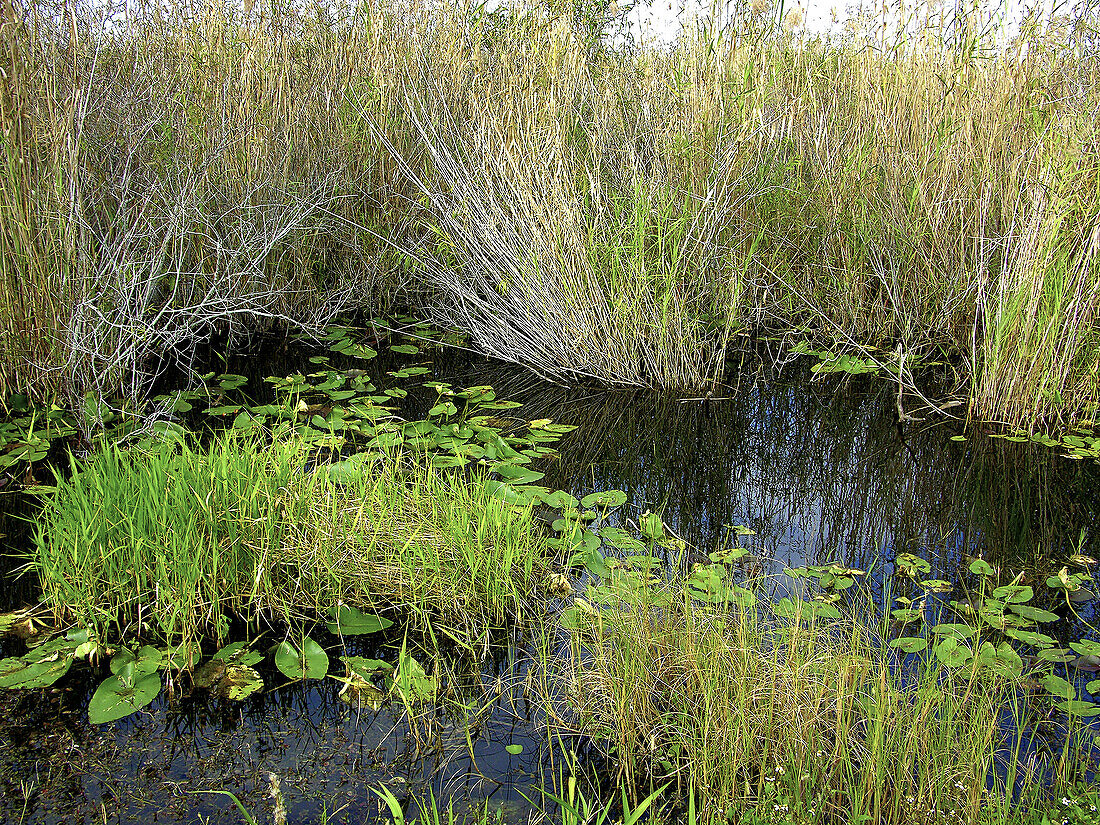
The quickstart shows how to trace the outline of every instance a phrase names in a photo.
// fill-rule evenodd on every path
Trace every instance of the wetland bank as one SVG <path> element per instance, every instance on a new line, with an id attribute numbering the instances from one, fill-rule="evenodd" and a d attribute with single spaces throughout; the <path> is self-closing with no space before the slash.
<path id="1" fill-rule="evenodd" d="M 1100 641 L 1095 630 L 1100 380 L 1100 174 L 1095 13 L 1087 6 L 1025 20 L 1010 36 L 985 7 L 885 7 L 841 36 L 811 37 L 781 5 L 729 6 L 662 49 L 631 41 L 621 6 L 586 2 L 508 7 L 223 5 L 5 3 L 0 30 L 0 322 L 0 527 L 5 545 L 0 803 L 7 821 L 420 821 L 1095 822 Z"/>

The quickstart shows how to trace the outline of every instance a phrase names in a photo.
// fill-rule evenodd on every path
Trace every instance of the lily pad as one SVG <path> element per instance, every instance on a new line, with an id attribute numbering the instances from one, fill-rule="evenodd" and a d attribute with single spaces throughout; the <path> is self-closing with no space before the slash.
<path id="1" fill-rule="evenodd" d="M 1057 614 L 1025 604 L 1009 604 L 1008 609 L 1017 614 L 1031 621 L 1042 623 L 1047 623 L 1056 621 L 1060 618 Z"/>
<path id="2" fill-rule="evenodd" d="M 928 640 L 920 637 L 902 637 L 891 641 L 889 645 L 895 649 L 899 649 L 905 653 L 910 654 L 921 652 L 928 647 Z"/>
<path id="3" fill-rule="evenodd" d="M 625 492 L 618 490 L 611 490 L 591 493 L 583 497 L 580 501 L 580 505 L 585 509 L 597 507 L 607 509 L 618 507 L 626 502 L 627 496 Z"/>
<path id="4" fill-rule="evenodd" d="M 328 624 L 328 629 L 335 635 L 359 635 L 375 633 L 388 628 L 394 623 L 390 620 L 376 615 L 365 614 L 354 608 L 346 605 L 341 605 L 336 611 L 334 617 L 335 621 Z"/>
<path id="5" fill-rule="evenodd" d="M 135 674 L 133 662 L 129 662 L 120 668 L 120 672 L 104 680 L 95 691 L 89 703 L 89 720 L 94 724 L 105 724 L 128 716 L 147 706 L 156 698 L 161 689 L 161 679 L 159 673 Z"/>
<path id="6" fill-rule="evenodd" d="M 259 673 L 249 666 L 241 665 L 231 665 L 226 668 L 224 675 L 218 682 L 216 691 L 219 696 L 230 700 L 239 701 L 263 689 L 263 681 Z"/>
<path id="7" fill-rule="evenodd" d="M 412 655 L 402 651 L 397 668 L 393 675 L 392 689 L 406 705 L 411 705 L 434 698 L 439 688 L 439 681 L 437 675 L 429 676 L 421 665 Z"/>
<path id="8" fill-rule="evenodd" d="M 307 636 L 303 641 L 300 650 L 288 641 L 283 641 L 277 648 L 274 659 L 278 669 L 290 679 L 321 679 L 328 673 L 329 661 L 327 654 L 319 644 Z"/>

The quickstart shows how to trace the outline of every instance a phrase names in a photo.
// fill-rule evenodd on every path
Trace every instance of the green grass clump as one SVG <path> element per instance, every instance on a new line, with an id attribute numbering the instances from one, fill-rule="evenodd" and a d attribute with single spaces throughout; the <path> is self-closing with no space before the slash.
<path id="1" fill-rule="evenodd" d="M 60 620 L 126 637 L 150 631 L 170 641 L 225 636 L 231 617 L 291 621 L 316 618 L 342 603 L 360 608 L 402 610 L 416 626 L 439 625 L 460 641 L 473 642 L 488 630 L 527 620 L 550 550 L 531 528 L 530 513 L 492 497 L 479 479 L 456 472 L 447 475 L 388 459 L 363 464 L 360 474 L 332 476 L 303 442 L 292 438 L 269 444 L 230 435 L 217 438 L 209 447 L 108 448 L 97 452 L 47 493 L 30 567 L 40 580 L 45 600 Z"/>
<path id="2" fill-rule="evenodd" d="M 809 612 L 780 618 L 770 608 L 728 611 L 682 598 L 668 602 L 666 590 L 658 608 L 655 603 L 575 615 L 583 618 L 571 638 L 572 653 L 561 682 L 568 686 L 562 715 L 609 750 L 627 784 L 635 783 L 640 797 L 655 785 L 670 782 L 693 799 L 692 818 L 708 824 L 729 821 L 903 823 L 1001 821 L 1014 815 L 1004 793 L 985 790 L 996 758 L 1013 759 L 997 721 L 1004 710 L 1020 709 L 1011 679 L 970 667 L 952 674 L 935 665 L 902 680 L 886 649 L 860 627 L 814 619 Z M 1025 798 L 1031 788 L 1026 777 L 1018 778 Z"/>

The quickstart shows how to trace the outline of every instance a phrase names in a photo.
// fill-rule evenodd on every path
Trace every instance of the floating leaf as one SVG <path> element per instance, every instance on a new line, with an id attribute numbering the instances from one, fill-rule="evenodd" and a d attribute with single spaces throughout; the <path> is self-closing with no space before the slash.
<path id="1" fill-rule="evenodd" d="M 520 744 L 510 744 L 505 747 L 505 749 L 508 753 L 512 755 L 520 755 L 523 751 L 523 746 Z"/>
<path id="2" fill-rule="evenodd" d="M 985 561 L 981 559 L 976 559 L 969 564 L 969 569 L 973 574 L 985 576 L 994 575 L 995 569 Z"/>
<path id="3" fill-rule="evenodd" d="M 1082 656 L 1100 656 L 1100 642 L 1083 639 L 1078 641 L 1070 642 L 1069 647 Z"/>
<path id="4" fill-rule="evenodd" d="M 975 635 L 975 630 L 968 625 L 964 624 L 941 623 L 932 628 L 933 633 L 937 635 L 952 636 L 958 639 L 967 639 Z"/>
<path id="5" fill-rule="evenodd" d="M 1012 604 L 1007 608 L 1017 614 L 1031 621 L 1045 623 L 1053 622 L 1059 620 L 1059 616 L 1051 612 L 1025 604 Z"/>
<path id="6" fill-rule="evenodd" d="M 621 506 L 627 501 L 627 496 L 625 492 L 618 490 L 609 490 L 591 493 L 583 497 L 580 501 L 580 506 L 585 509 L 598 507 L 604 509 L 609 509 Z"/>
<path id="7" fill-rule="evenodd" d="M 1076 698 L 1077 694 L 1076 690 L 1073 684 L 1063 678 L 1056 675 L 1047 673 L 1040 681 L 1041 686 L 1049 693 L 1061 699 L 1067 700 Z"/>
<path id="8" fill-rule="evenodd" d="M 274 659 L 278 669 L 290 679 L 321 679 L 328 673 L 329 661 L 326 653 L 320 645 L 307 636 L 303 642 L 300 650 L 288 641 L 283 641 L 277 648 Z"/>
<path id="9" fill-rule="evenodd" d="M 217 686 L 218 695 L 230 700 L 239 701 L 263 689 L 263 681 L 259 673 L 249 666 L 241 665 L 229 665 Z"/>
<path id="10" fill-rule="evenodd" d="M 375 633 L 388 628 L 394 623 L 390 620 L 376 615 L 365 614 L 351 606 L 341 605 L 334 613 L 335 621 L 327 625 L 330 632 L 337 635 L 358 635 Z"/>
<path id="11" fill-rule="evenodd" d="M 71 656 L 59 654 L 56 658 L 43 660 L 21 657 L 0 660 L 0 688 L 37 688 L 51 685 L 67 673 L 73 660 Z"/>
<path id="12" fill-rule="evenodd" d="M 894 648 L 899 649 L 908 654 L 918 653 L 924 650 L 928 647 L 928 640 L 920 637 L 902 637 L 891 641 L 889 645 Z"/>
<path id="13" fill-rule="evenodd" d="M 972 659 L 972 652 L 968 646 L 953 636 L 947 636 L 932 649 L 937 657 L 946 667 L 957 668 L 962 667 Z"/>
<path id="14" fill-rule="evenodd" d="M 108 678 L 98 686 L 89 703 L 89 720 L 94 724 L 103 724 L 128 716 L 145 707 L 155 699 L 161 690 L 161 678 L 158 673 L 136 674 L 131 661 L 121 668 L 119 673 Z"/>
<path id="15" fill-rule="evenodd" d="M 399 344 L 390 346 L 391 351 L 408 355 L 415 355 L 421 351 L 417 346 L 409 344 Z"/>
<path id="16" fill-rule="evenodd" d="M 1091 702 L 1076 700 L 1065 700 L 1055 705 L 1055 708 L 1069 715 L 1084 717 L 1091 717 L 1100 714 L 1100 706 Z"/>
<path id="17" fill-rule="evenodd" d="M 438 676 L 428 676 L 425 670 L 412 655 L 403 650 L 400 656 L 398 667 L 394 673 L 392 688 L 405 703 L 410 705 L 434 698 L 439 688 Z"/>
<path id="18" fill-rule="evenodd" d="M 1022 585 L 1007 585 L 995 589 L 992 594 L 994 598 L 1010 604 L 1021 604 L 1029 601 L 1034 597 L 1034 592 L 1030 586 Z"/>
<path id="19" fill-rule="evenodd" d="M 1056 644 L 1056 640 L 1046 634 L 1014 628 L 1010 628 L 1004 631 L 1010 637 L 1018 640 L 1026 644 L 1036 647 L 1050 647 Z"/>

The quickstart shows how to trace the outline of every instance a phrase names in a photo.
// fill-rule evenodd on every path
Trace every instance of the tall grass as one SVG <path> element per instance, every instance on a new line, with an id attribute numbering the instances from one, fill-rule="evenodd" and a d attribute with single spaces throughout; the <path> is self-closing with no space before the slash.
<path id="1" fill-rule="evenodd" d="M 6 382 L 36 383 L 42 367 L 71 391 L 139 384 L 150 352 L 173 352 L 244 318 L 302 322 L 327 301 L 367 308 L 397 294 L 467 332 L 480 348 L 554 376 L 696 391 L 720 378 L 733 330 L 792 330 L 832 348 L 878 347 L 896 372 L 946 352 L 969 387 L 972 416 L 1032 426 L 1089 417 L 1100 400 L 1100 264 L 1097 58 L 1092 19 L 1029 19 L 1015 42 L 981 30 L 977 12 L 887 9 L 862 32 L 816 39 L 778 25 L 773 10 L 742 11 L 735 26 L 690 28 L 671 48 L 612 49 L 595 41 L 568 10 L 531 5 L 488 14 L 449 6 L 430 10 L 390 3 L 308 12 L 261 4 L 242 13 L 213 3 L 183 12 L 139 8 L 110 26 L 36 3 L 9 9 L 4 46 L 19 68 L 4 80 L 7 170 L 2 201 Z"/>
<path id="2" fill-rule="evenodd" d="M 550 663 L 566 693 L 558 696 L 561 723 L 602 743 L 619 767 L 621 780 L 639 789 L 669 782 L 694 799 L 698 822 L 748 821 L 764 812 L 767 821 L 912 823 L 996 821 L 1011 816 L 1013 799 L 1027 798 L 1034 789 L 1016 769 L 1010 741 L 998 722 L 1004 712 L 1022 717 L 1027 712 L 1008 680 L 974 671 L 950 676 L 934 664 L 904 678 L 863 627 L 831 624 L 805 613 L 788 619 L 752 610 L 719 610 L 686 600 L 658 609 L 656 599 L 637 608 L 602 610 L 572 632 L 566 664 Z M 1010 788 L 987 792 L 990 780 Z"/>
<path id="3" fill-rule="evenodd" d="M 217 439 L 208 449 L 104 449 L 91 457 L 48 493 L 37 529 L 30 569 L 39 577 L 45 601 L 59 619 L 126 636 L 150 631 L 171 640 L 196 641 L 207 635 L 223 639 L 231 619 L 292 621 L 317 618 L 342 603 L 368 610 L 398 610 L 424 630 L 429 622 L 468 644 L 488 631 L 528 619 L 551 552 L 531 528 L 530 515 L 495 499 L 480 482 L 382 462 L 354 478 L 336 481 L 322 468 L 312 469 L 309 449 L 295 439 L 264 446 L 231 435 Z"/>

